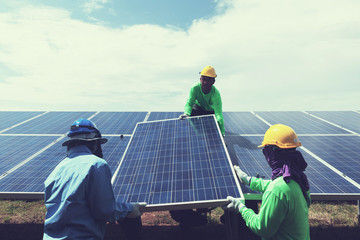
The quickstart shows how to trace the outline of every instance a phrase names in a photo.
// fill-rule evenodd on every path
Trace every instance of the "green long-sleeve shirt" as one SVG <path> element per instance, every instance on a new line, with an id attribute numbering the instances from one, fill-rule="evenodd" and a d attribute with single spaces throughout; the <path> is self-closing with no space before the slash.
<path id="1" fill-rule="evenodd" d="M 220 93 L 213 84 L 211 91 L 207 94 L 204 94 L 201 88 L 201 83 L 195 83 L 190 90 L 189 96 L 186 103 L 184 111 L 185 114 L 190 115 L 191 115 L 193 105 L 196 104 L 202 107 L 204 110 L 209 111 L 214 111 L 215 117 L 219 124 L 219 127 L 223 135 L 225 134 L 224 122 L 222 110 L 222 102 Z"/>
<path id="2" fill-rule="evenodd" d="M 280 177 L 272 181 L 252 177 L 250 185 L 250 189 L 264 193 L 262 199 L 262 205 L 258 214 L 255 214 L 253 210 L 245 207 L 239 210 L 245 221 L 247 226 L 255 233 L 265 239 L 277 240 L 292 239 L 305 240 L 310 239 L 308 216 L 308 205 L 305 199 L 298 183 L 293 180 L 287 183 Z M 308 196 L 310 200 L 310 192 L 308 191 Z"/>

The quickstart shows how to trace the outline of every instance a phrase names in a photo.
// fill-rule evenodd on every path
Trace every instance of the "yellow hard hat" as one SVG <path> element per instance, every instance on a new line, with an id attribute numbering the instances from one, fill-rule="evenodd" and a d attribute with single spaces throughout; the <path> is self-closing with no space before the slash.
<path id="1" fill-rule="evenodd" d="M 297 136 L 295 132 L 291 127 L 281 124 L 275 124 L 270 127 L 266 132 L 264 136 L 264 139 L 261 145 L 257 146 L 260 147 L 264 147 L 267 145 L 275 145 L 279 147 L 280 148 L 294 148 L 302 146 L 302 145 Z"/>
<path id="2" fill-rule="evenodd" d="M 205 67 L 204 67 L 202 71 L 201 70 L 200 75 L 210 77 L 216 78 L 217 76 L 215 72 L 215 69 L 211 66 L 207 66 Z"/>

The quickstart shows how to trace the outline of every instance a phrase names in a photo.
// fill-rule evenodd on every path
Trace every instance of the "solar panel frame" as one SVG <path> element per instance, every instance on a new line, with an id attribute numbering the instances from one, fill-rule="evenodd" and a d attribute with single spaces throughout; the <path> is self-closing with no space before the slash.
<path id="1" fill-rule="evenodd" d="M 224 181 L 222 186 L 219 182 L 215 183 L 222 187 L 217 190 L 222 192 L 227 184 L 232 187 L 236 186 L 237 193 L 232 192 L 228 194 L 221 193 L 224 197 L 220 199 L 214 199 L 214 194 L 212 193 L 213 199 L 205 199 L 201 200 L 189 197 L 190 191 L 194 191 L 191 196 L 201 196 L 194 192 L 198 189 L 190 187 L 183 179 L 187 180 L 198 174 L 202 174 L 204 180 L 210 178 L 210 170 L 204 166 L 207 164 L 199 160 L 206 155 L 210 159 L 209 153 L 204 153 L 195 148 L 188 148 L 186 141 L 192 137 L 198 141 L 191 143 L 197 143 L 199 147 L 203 146 L 200 140 L 194 131 L 198 130 L 196 126 L 191 126 L 196 130 L 189 131 L 189 135 L 183 132 L 177 132 L 179 135 L 177 140 L 174 139 L 170 144 L 175 143 L 171 148 L 167 150 L 166 141 L 174 137 L 169 129 L 161 128 L 160 124 L 168 122 L 174 123 L 175 127 L 170 128 L 175 131 L 176 127 L 182 128 L 177 124 L 188 124 L 189 130 L 192 123 L 198 119 L 204 119 L 209 116 L 192 117 L 185 120 L 174 119 L 153 121 L 148 122 L 138 123 L 126 151 L 112 180 L 116 198 L 120 201 L 133 202 L 146 201 L 148 204 L 145 211 L 153 211 L 187 209 L 221 206 L 227 203 L 226 196 L 231 194 L 235 197 L 242 197 L 240 186 L 233 169 L 218 126 L 215 119 L 214 115 L 211 115 L 212 126 L 216 126 L 216 132 L 212 134 L 221 141 L 222 150 L 227 157 L 228 171 L 232 174 L 226 177 L 224 172 L 214 171 L 213 176 L 216 174 L 224 174 Z M 183 197 L 188 197 L 181 200 L 168 200 L 171 198 L 176 198 L 176 192 L 179 187 L 183 189 L 184 193 Z M 201 186 L 200 190 L 207 187 L 202 180 L 197 180 L 194 177 L 192 183 L 196 185 Z M 186 155 L 195 150 L 192 156 L 196 156 L 196 162 L 187 162 Z M 137 145 L 141 139 L 145 140 L 150 145 Z M 183 151 L 187 151 L 185 154 L 177 156 L 178 150 Z M 120 197 L 119 192 L 124 190 L 126 197 Z M 147 185 L 136 184 L 137 180 L 142 183 L 151 183 Z M 154 159 L 161 162 L 154 165 Z M 129 191 L 137 192 L 131 196 Z M 217 162 L 213 160 L 216 167 L 219 167 Z M 164 154 L 155 155 L 164 150 Z M 173 179 L 170 183 L 167 181 L 170 177 Z M 128 162 L 132 162 L 131 166 L 127 166 Z M 215 180 L 222 179 L 219 175 Z M 143 159 L 140 165 L 139 157 Z M 166 146 L 162 151 L 161 146 Z M 210 154 L 215 157 L 215 152 Z M 214 144 L 212 151 L 216 148 Z M 170 171 L 173 175 L 169 177 Z M 158 143 L 162 141 L 164 145 Z M 197 134 L 201 135 L 200 130 Z M 201 173 L 202 166 L 204 170 Z M 145 133 L 141 132 L 145 129 Z M 230 184 L 232 180 L 233 185 Z M 209 135 L 205 138 L 208 139 Z"/>

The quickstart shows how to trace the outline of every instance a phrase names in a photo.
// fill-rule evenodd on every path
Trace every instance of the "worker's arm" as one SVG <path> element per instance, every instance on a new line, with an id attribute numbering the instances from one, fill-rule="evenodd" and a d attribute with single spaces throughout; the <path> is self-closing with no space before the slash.
<path id="1" fill-rule="evenodd" d="M 87 189 L 87 198 L 88 204 L 92 214 L 97 220 L 102 221 L 113 221 L 118 220 L 125 217 L 128 213 L 133 211 L 133 205 L 129 203 L 117 202 L 115 200 L 113 189 L 111 183 L 111 173 L 109 168 L 107 164 L 101 163 L 96 163 L 90 170 L 88 178 Z"/>
<path id="2" fill-rule="evenodd" d="M 222 110 L 222 102 L 220 93 L 217 90 L 217 92 L 214 96 L 212 100 L 213 104 L 212 103 L 212 107 L 214 111 L 216 119 L 219 124 L 219 127 L 221 131 L 222 135 L 225 135 L 224 120 Z"/>
<path id="3" fill-rule="evenodd" d="M 272 181 L 270 180 L 265 180 L 261 178 L 252 177 L 250 183 L 250 189 L 256 191 L 261 192 L 265 192 L 267 188 Z"/>
<path id="4" fill-rule="evenodd" d="M 263 197 L 262 205 L 258 214 L 256 214 L 253 210 L 246 207 L 240 208 L 239 211 L 245 221 L 247 227 L 255 233 L 260 236 L 264 238 L 269 238 L 275 234 L 278 230 L 281 224 L 285 217 L 288 208 L 286 204 L 282 201 L 274 194 L 271 192 L 266 192 Z"/>
<path id="5" fill-rule="evenodd" d="M 194 89 L 196 88 L 192 87 L 190 90 L 188 98 L 186 104 L 185 103 L 184 114 L 185 114 L 189 116 L 190 116 L 192 112 L 192 108 L 195 103 L 196 99 L 195 93 Z"/>

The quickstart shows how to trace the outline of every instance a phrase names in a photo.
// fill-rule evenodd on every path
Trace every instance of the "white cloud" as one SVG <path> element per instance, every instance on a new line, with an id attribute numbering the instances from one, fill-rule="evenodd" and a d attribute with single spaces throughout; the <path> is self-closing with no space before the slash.
<path id="1" fill-rule="evenodd" d="M 53 8 L 25 8 L 9 13 L 0 13 L 0 62 L 17 74 L 0 79 L 0 100 L 2 109 L 90 110 L 182 110 L 191 84 L 198 82 L 198 73 L 206 64 L 215 66 L 218 76 L 216 84 L 222 94 L 224 110 L 345 110 L 358 108 L 360 98 L 358 81 L 360 58 L 359 3 L 355 1 L 333 1 L 331 5 L 326 1 L 275 1 L 233 1 L 233 6 L 224 13 L 209 20 L 196 19 L 187 31 L 153 25 L 138 25 L 115 29 L 74 20 L 67 11 Z M 91 1 L 101 5 L 107 1 Z M 228 0 L 220 2 L 229 4 Z"/>
<path id="2" fill-rule="evenodd" d="M 107 0 L 87 0 L 86 2 L 82 4 L 83 10 L 85 12 L 89 14 L 96 10 L 102 9 L 105 6 L 102 6 L 108 2 Z"/>

